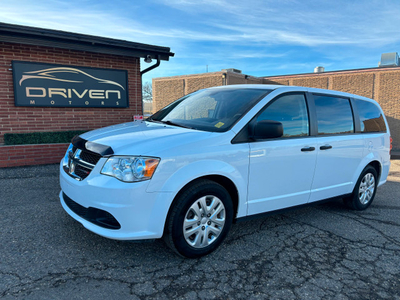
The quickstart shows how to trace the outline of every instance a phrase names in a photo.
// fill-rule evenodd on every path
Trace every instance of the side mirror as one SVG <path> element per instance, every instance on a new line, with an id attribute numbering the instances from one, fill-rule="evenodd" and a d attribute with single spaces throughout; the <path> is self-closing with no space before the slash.
<path id="1" fill-rule="evenodd" d="M 283 135 L 283 126 L 281 122 L 274 121 L 270 120 L 263 120 L 258 122 L 257 122 L 252 126 L 250 126 L 250 137 L 254 139 L 254 140 L 258 140 L 274 138 L 282 137 Z"/>

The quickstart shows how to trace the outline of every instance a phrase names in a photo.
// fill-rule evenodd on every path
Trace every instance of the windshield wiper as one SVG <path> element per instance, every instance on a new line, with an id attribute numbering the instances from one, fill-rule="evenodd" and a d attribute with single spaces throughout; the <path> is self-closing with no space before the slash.
<path id="1" fill-rule="evenodd" d="M 176 123 L 169 120 L 165 121 L 152 119 L 150 116 L 146 121 L 159 123 L 164 124 L 180 127 L 190 129 L 195 129 L 192 127 L 187 126 L 180 124 Z"/>
<path id="2" fill-rule="evenodd" d="M 192 127 L 187 126 L 173 122 L 169 120 L 165 121 L 159 121 L 159 122 L 169 125 L 180 127 L 184 128 L 193 129 Z"/>

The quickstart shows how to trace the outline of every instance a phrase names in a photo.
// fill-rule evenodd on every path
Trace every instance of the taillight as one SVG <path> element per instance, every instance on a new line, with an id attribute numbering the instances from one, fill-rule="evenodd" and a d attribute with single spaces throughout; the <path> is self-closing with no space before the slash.
<path id="1" fill-rule="evenodd" d="M 390 139 L 390 148 L 389 155 L 391 151 L 393 146 L 392 145 L 393 140 L 391 136 Z"/>

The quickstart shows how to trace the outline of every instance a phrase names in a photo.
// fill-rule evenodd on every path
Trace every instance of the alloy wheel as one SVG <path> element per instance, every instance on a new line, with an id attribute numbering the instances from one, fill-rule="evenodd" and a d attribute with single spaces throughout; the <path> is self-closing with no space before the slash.
<path id="1" fill-rule="evenodd" d="M 367 204 L 372 198 L 374 194 L 375 186 L 375 178 L 373 174 L 369 173 L 367 173 L 363 178 L 360 184 L 359 188 L 358 197 L 360 201 L 363 205 Z"/>

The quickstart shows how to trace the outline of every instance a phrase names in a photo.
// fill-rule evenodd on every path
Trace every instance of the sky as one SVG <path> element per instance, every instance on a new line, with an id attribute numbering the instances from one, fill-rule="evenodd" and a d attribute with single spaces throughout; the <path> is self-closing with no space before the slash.
<path id="1" fill-rule="evenodd" d="M 115 0 L 111 1 L 97 0 L 29 0 L 0 0 L 0 22 L 81 33 L 167 47 L 176 55 L 168 61 L 162 61 L 161 66 L 145 74 L 142 82 L 150 82 L 152 78 L 220 71 L 221 69 L 232 68 L 240 69 L 245 74 L 256 76 L 267 76 L 306 73 L 312 72 L 316 66 L 322 66 L 328 71 L 377 67 L 382 53 L 400 51 L 400 0 L 367 0 L 363 1 L 343 0 L 210 0 Z M 142 61 L 141 69 L 151 66 Z"/>

